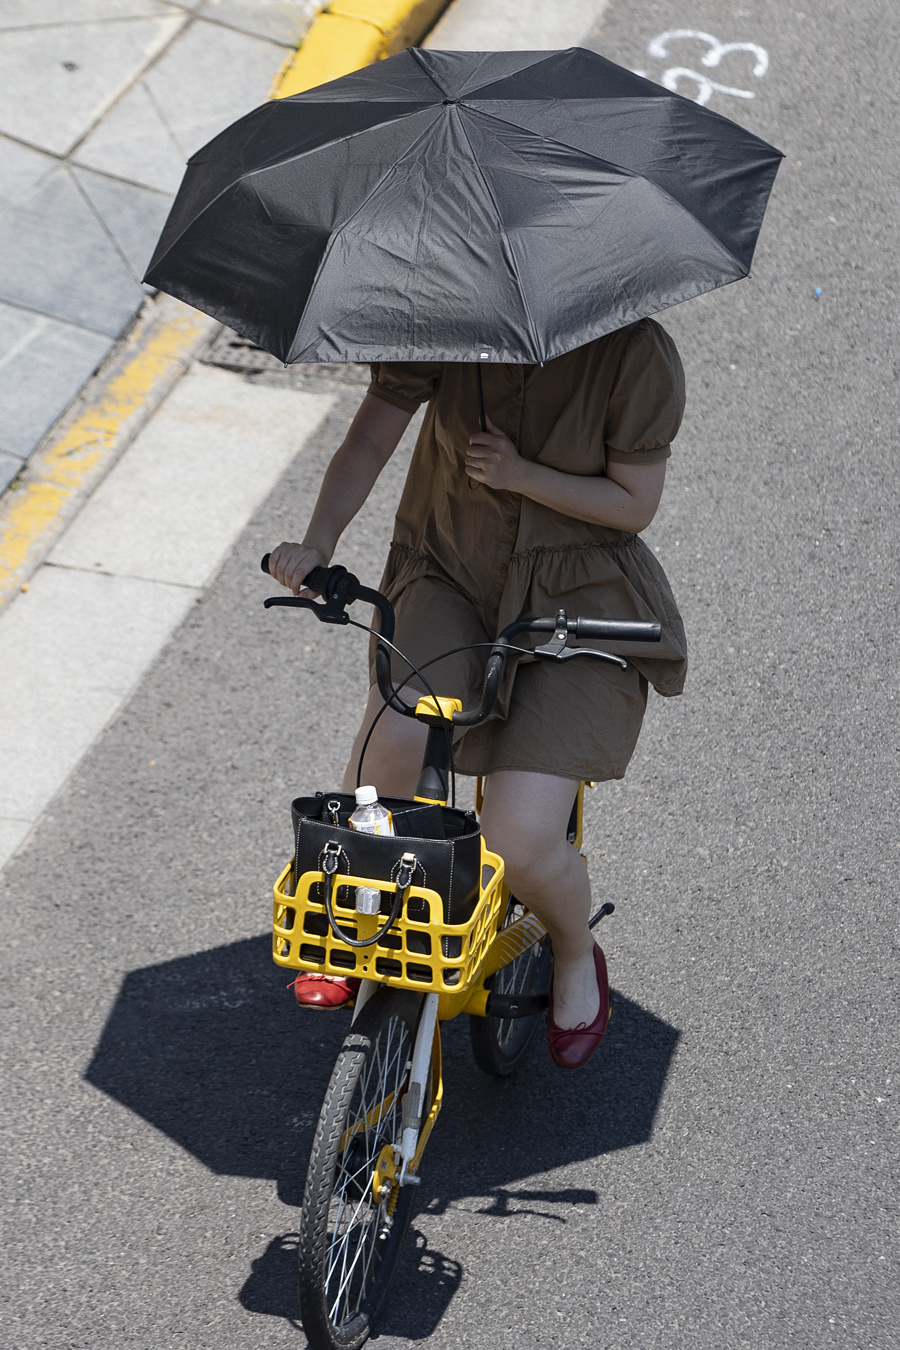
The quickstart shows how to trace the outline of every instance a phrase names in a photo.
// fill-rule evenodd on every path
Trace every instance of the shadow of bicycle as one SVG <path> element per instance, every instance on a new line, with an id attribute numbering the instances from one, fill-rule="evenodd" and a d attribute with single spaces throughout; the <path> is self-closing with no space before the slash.
<path id="1" fill-rule="evenodd" d="M 389 1309 L 373 1337 L 373 1342 L 380 1335 L 393 1335 L 409 1340 L 425 1340 L 434 1333 L 462 1280 L 463 1266 L 430 1246 L 424 1234 L 414 1226 L 410 1230 L 402 1260 L 402 1268 L 392 1288 Z M 297 1232 L 289 1232 L 272 1240 L 261 1257 L 253 1261 L 250 1274 L 239 1293 L 239 1302 L 249 1312 L 280 1318 L 302 1331 L 297 1315 Z"/>
<path id="2" fill-rule="evenodd" d="M 298 1207 L 316 1118 L 335 1056 L 349 1022 L 347 1013 L 315 1014 L 298 1009 L 286 986 L 288 975 L 272 965 L 268 934 L 135 971 L 126 976 L 85 1075 L 87 1081 L 155 1126 L 216 1174 L 274 1179 L 282 1202 Z M 647 1141 L 679 1033 L 640 1005 L 614 992 L 613 1018 L 601 1052 L 578 1075 L 559 1072 L 538 1045 L 528 1064 L 510 1080 L 497 1081 L 480 1074 L 471 1057 L 465 1018 L 444 1027 L 445 1104 L 427 1161 L 419 1209 L 436 1214 L 457 1203 L 489 1215 L 539 1214 L 555 1223 L 564 1223 L 566 1206 L 596 1204 L 596 1192 L 582 1188 L 544 1190 L 534 1184 L 539 1175 Z M 421 1232 L 404 1260 L 385 1333 L 420 1340 L 431 1334 L 459 1284 L 462 1272 L 457 1262 L 429 1248 Z M 248 1311 L 295 1319 L 295 1233 L 274 1238 L 254 1265 L 238 1296 Z"/>

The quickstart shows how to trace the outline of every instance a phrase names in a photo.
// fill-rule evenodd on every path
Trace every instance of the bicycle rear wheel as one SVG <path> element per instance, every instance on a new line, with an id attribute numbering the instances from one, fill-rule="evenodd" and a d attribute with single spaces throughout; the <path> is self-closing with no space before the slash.
<path id="1" fill-rule="evenodd" d="M 532 1039 L 542 1021 L 543 1013 L 537 1012 L 530 1016 L 519 1018 L 501 1018 L 470 1015 L 469 1024 L 471 1045 L 476 1062 L 483 1071 L 495 1077 L 507 1077 L 522 1063 L 529 1050 Z M 545 938 L 522 953 L 513 961 L 496 972 L 493 978 L 492 993 L 507 995 L 539 994 L 548 992 L 552 970 L 552 954 L 549 939 Z M 501 928 L 509 927 L 527 911 L 511 894 Z"/>
<path id="2" fill-rule="evenodd" d="M 371 997 L 342 1045 L 325 1097 L 312 1148 L 301 1215 L 298 1253 L 301 1320 L 312 1350 L 357 1350 L 367 1339 L 394 1272 L 414 1207 L 414 1187 L 391 1184 L 392 1149 L 400 1144 L 402 1099 L 405 1094 L 422 997 L 405 991 L 381 988 Z"/>

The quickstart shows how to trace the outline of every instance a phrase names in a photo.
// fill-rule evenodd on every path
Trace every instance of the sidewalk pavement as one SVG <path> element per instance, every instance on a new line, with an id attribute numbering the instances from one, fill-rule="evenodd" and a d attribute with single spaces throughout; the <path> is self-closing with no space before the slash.
<path id="1" fill-rule="evenodd" d="M 190 155 L 228 123 L 269 97 L 277 72 L 320 7 L 317 0 L 7 0 L 0 0 L 0 493 L 131 323 L 146 296 L 140 280 Z"/>
<path id="2" fill-rule="evenodd" d="M 209 585 L 240 532 L 336 403 L 325 379 L 315 392 L 247 382 L 240 374 L 203 365 L 174 370 L 176 342 L 168 354 L 173 392 L 142 418 L 139 381 L 129 383 L 134 425 L 143 428 L 80 508 L 32 579 L 0 614 L 0 869 L 24 845 L 49 804 L 102 731 L 125 703 L 166 642 Z M 58 264 L 61 281 L 41 292 L 47 313 L 0 293 L 0 321 L 9 313 L 34 326 L 0 366 L 0 378 L 15 366 L 12 382 L 0 386 L 0 401 L 22 386 L 30 390 L 35 432 L 50 405 L 41 401 L 60 350 L 82 353 L 91 341 L 112 345 L 118 313 L 128 319 L 143 299 L 136 279 L 182 169 L 171 149 L 174 127 L 185 154 L 269 93 L 280 62 L 284 25 L 303 5 L 285 0 L 227 0 L 190 7 L 147 0 L 65 0 L 0 0 L 0 69 L 8 55 L 7 38 L 22 40 L 103 64 L 105 34 L 112 44 L 143 34 L 127 81 L 98 83 L 76 113 L 60 93 L 55 103 L 60 119 L 67 108 L 74 119 L 57 135 L 55 157 L 36 138 L 52 134 L 55 120 L 26 106 L 33 146 L 0 137 L 16 153 L 51 162 L 33 186 L 32 203 L 49 182 L 59 195 L 20 215 L 14 237 L 23 262 L 41 263 L 41 250 L 25 248 L 42 229 L 46 249 L 44 277 Z M 608 0 L 566 0 L 562 14 L 546 8 L 543 0 L 455 0 L 425 45 L 470 50 L 556 48 L 586 40 Z M 80 221 L 105 221 L 102 232 L 70 238 L 50 206 L 57 201 L 85 205 Z M 113 296 L 131 296 L 105 312 L 106 329 L 92 327 L 113 269 L 121 263 L 126 241 L 133 264 Z M 39 2 L 47 26 L 12 29 L 13 18 L 36 14 Z M 98 444 L 113 434 L 96 412 L 89 432 Z M 73 359 L 70 387 L 54 396 L 64 405 L 82 377 Z M 79 446 L 63 438 L 56 450 L 77 459 Z M 82 15 L 79 25 L 51 21 L 62 12 Z M 112 10 L 131 16 L 120 23 L 95 18 Z M 73 290 L 67 289 L 63 259 L 72 259 Z M 0 120 L 15 101 L 0 92 Z M 64 29 L 85 47 L 61 46 Z M 160 213 L 150 225 L 144 212 L 150 200 Z M 200 316 L 183 305 L 186 329 Z M 42 281 L 41 267 L 32 264 L 33 286 Z M 198 344 L 188 332 L 181 351 Z M 153 309 L 177 305 L 163 296 Z M 108 203 L 129 205 L 117 216 Z M 81 371 L 96 361 L 93 347 Z"/>

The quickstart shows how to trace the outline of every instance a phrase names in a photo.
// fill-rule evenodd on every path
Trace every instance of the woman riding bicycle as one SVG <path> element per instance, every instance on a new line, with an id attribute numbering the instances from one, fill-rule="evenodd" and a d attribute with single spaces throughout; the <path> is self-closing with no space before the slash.
<path id="1" fill-rule="evenodd" d="M 488 846 L 504 856 L 509 889 L 546 926 L 554 952 L 554 979 L 549 1022 L 550 1050 L 557 1064 L 575 1069 L 587 1061 L 605 1031 L 609 1010 L 605 960 L 588 927 L 592 900 L 587 872 L 565 833 L 579 781 L 621 778 L 635 749 L 650 683 L 664 696 L 681 693 L 686 667 L 684 629 L 665 573 L 638 535 L 651 523 L 661 498 L 671 442 L 679 429 L 684 405 L 684 374 L 674 343 L 658 324 L 646 318 L 539 366 L 483 365 L 487 431 L 480 431 L 475 379 L 470 364 L 375 364 L 370 388 L 328 469 L 302 543 L 282 543 L 270 554 L 269 573 L 296 595 L 309 595 L 302 582 L 314 567 L 328 565 L 342 532 L 360 509 L 420 404 L 428 404 L 396 518 L 389 559 L 380 588 L 396 608 L 395 644 L 419 667 L 444 650 L 469 646 L 429 668 L 434 689 L 477 701 L 489 644 L 507 624 L 523 616 L 566 611 L 586 617 L 661 621 L 662 641 L 651 650 L 620 648 L 629 668 L 571 661 L 562 666 L 522 657 L 510 672 L 495 717 L 464 732 L 454 749 L 456 770 L 484 778 L 483 831 Z M 427 728 L 387 708 L 376 726 L 366 753 L 365 776 L 384 796 L 413 796 Z M 297 988 L 299 1001 L 334 1005 L 352 996 L 345 982 L 301 975 Z M 343 788 L 352 792 L 361 745 L 383 702 L 373 681 L 367 705 Z M 409 668 L 395 657 L 394 682 L 407 678 Z"/>

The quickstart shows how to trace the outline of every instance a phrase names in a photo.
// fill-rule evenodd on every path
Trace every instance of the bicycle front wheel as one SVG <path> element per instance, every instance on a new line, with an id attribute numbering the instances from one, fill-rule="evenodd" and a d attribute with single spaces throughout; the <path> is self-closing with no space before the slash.
<path id="1" fill-rule="evenodd" d="M 495 1077 L 506 1077 L 518 1068 L 528 1054 L 532 1039 L 543 1019 L 543 1012 L 516 1019 L 469 1015 L 470 1040 L 476 1062 L 483 1071 Z M 553 958 L 548 938 L 523 951 L 514 961 L 495 972 L 491 992 L 506 995 L 545 994 L 549 989 Z M 524 915 L 525 909 L 511 894 L 501 928 L 508 927 Z"/>
<path id="2" fill-rule="evenodd" d="M 312 1350 L 355 1350 L 365 1342 L 387 1291 L 412 1216 L 415 1187 L 399 1187 L 392 1178 L 394 1146 L 400 1146 L 402 1102 L 406 1090 L 422 996 L 382 987 L 369 1000 L 342 1046 L 325 1097 L 312 1148 L 300 1221 L 299 1262 L 300 1315 Z"/>

